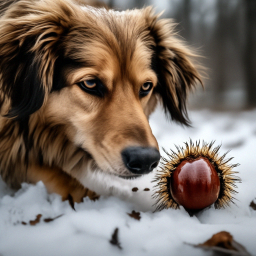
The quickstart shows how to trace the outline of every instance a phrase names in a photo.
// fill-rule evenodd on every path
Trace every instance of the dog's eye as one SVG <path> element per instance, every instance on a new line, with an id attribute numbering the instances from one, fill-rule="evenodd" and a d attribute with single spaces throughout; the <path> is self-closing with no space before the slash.
<path id="1" fill-rule="evenodd" d="M 105 88 L 102 82 L 97 78 L 93 79 L 91 79 L 85 80 L 83 81 L 78 83 L 78 86 L 84 91 L 90 94 L 95 95 L 101 97 L 103 97 L 105 92 Z"/>
<path id="2" fill-rule="evenodd" d="M 97 83 L 96 79 L 90 79 L 92 80 L 87 80 L 83 81 L 84 85 L 90 89 L 94 88 L 95 86 L 96 88 Z"/>
<path id="3" fill-rule="evenodd" d="M 140 90 L 140 96 L 143 97 L 147 95 L 151 90 L 153 86 L 153 83 L 151 82 L 147 82 L 143 84 Z"/>

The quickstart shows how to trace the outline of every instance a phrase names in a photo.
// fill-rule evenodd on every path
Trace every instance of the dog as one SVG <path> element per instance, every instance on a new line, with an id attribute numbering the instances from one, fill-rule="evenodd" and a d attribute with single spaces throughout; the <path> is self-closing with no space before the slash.
<path id="1" fill-rule="evenodd" d="M 97 172 L 123 179 L 135 178 L 150 172 L 158 165 L 160 157 L 157 141 L 153 135 L 148 122 L 149 115 L 153 112 L 159 101 L 162 105 L 167 117 L 184 125 L 189 125 L 186 107 L 187 95 L 201 79 L 197 66 L 190 60 L 196 56 L 176 35 L 173 21 L 159 18 L 150 7 L 119 12 L 111 9 L 90 6 L 80 0 L 13 0 L 4 2 L 1 9 L 0 28 L 0 173 L 3 180 L 12 188 L 19 188 L 23 182 L 34 183 L 42 181 L 49 192 L 60 194 L 64 200 L 71 196 L 75 202 L 81 202 L 83 197 L 96 198 L 97 194 L 90 190 L 91 185 L 87 174 Z"/>

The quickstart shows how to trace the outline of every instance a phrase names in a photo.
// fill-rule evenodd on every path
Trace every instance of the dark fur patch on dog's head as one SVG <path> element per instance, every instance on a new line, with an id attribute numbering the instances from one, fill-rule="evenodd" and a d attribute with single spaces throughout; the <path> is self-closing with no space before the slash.
<path id="1" fill-rule="evenodd" d="M 199 66 L 197 67 L 191 62 L 191 58 L 200 57 L 187 48 L 184 44 L 177 36 L 174 30 L 174 24 L 167 20 L 160 20 L 149 11 L 148 16 L 148 22 L 150 33 L 154 39 L 155 45 L 152 46 L 154 53 L 152 60 L 152 67 L 158 75 L 158 84 L 154 91 L 161 97 L 165 113 L 173 119 L 185 125 L 189 125 L 189 119 L 187 113 L 186 104 L 188 93 L 198 82 L 203 84 L 198 71 Z"/>
<path id="2" fill-rule="evenodd" d="M 39 72 L 40 62 L 35 58 L 35 54 L 30 52 L 30 50 L 33 45 L 34 38 L 26 38 L 21 46 L 17 50 L 17 54 L 12 55 L 12 54 L 5 55 L 0 53 L 0 64 L 1 68 L 5 66 L 4 73 L 2 77 L 2 89 L 5 95 L 7 95 L 11 98 L 12 102 L 12 106 L 7 115 L 5 116 L 12 118 L 16 118 L 20 119 L 27 118 L 31 114 L 38 110 L 42 106 L 44 99 L 44 89 L 42 85 L 42 80 L 39 76 Z"/>

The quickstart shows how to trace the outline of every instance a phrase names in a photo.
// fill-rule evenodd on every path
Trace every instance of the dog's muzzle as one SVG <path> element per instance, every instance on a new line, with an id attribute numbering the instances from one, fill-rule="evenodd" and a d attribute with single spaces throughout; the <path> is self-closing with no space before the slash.
<path id="1" fill-rule="evenodd" d="M 156 148 L 152 147 L 129 147 L 124 149 L 121 153 L 123 162 L 126 168 L 132 173 L 138 175 L 146 174 L 152 171 L 158 165 L 160 158 L 160 154 L 158 150 Z"/>

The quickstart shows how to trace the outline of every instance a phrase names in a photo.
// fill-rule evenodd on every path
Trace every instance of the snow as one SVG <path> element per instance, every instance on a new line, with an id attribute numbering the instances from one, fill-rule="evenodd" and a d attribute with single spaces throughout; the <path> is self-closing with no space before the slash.
<path id="1" fill-rule="evenodd" d="M 62 202 L 60 196 L 53 194 L 49 195 L 41 182 L 35 185 L 24 184 L 20 190 L 15 192 L 10 189 L 0 180 L 0 256 L 36 256 L 105 255 L 171 255 L 175 256 L 190 255 L 211 255 L 210 253 L 188 245 L 202 243 L 208 239 L 215 233 L 225 230 L 231 233 L 236 241 L 244 245 L 251 254 L 255 254 L 256 248 L 256 212 L 249 207 L 250 202 L 256 198 L 256 171 L 252 161 L 255 156 L 256 132 L 255 111 L 215 113 L 207 110 L 189 112 L 194 128 L 183 128 L 173 123 L 167 122 L 159 107 L 150 119 L 151 126 L 160 146 L 168 150 L 176 145 L 182 145 L 185 141 L 202 139 L 208 142 L 215 140 L 215 145 L 222 144 L 221 153 L 231 150 L 228 156 L 233 158 L 232 163 L 240 163 L 240 166 L 236 168 L 243 182 L 238 185 L 238 191 L 236 205 L 232 205 L 228 208 L 217 210 L 212 207 L 201 212 L 196 216 L 190 217 L 183 207 L 179 210 L 169 209 L 154 213 L 154 201 L 151 197 L 154 184 L 150 181 L 154 178 L 155 172 L 136 180 L 121 182 L 118 188 L 118 178 L 113 183 L 115 188 L 113 192 L 114 196 L 105 196 L 94 202 L 85 199 L 83 203 L 75 204 L 76 212 L 72 209 L 67 201 Z M 119 228 L 118 237 L 122 249 L 112 245 L 110 240 L 115 228 Z M 142 212 L 140 221 L 128 216 L 133 210 Z M 40 222 L 34 226 L 29 225 L 29 221 L 34 220 L 38 214 L 43 214 Z M 43 219 L 58 217 L 54 221 L 46 223 Z M 137 192 L 131 192 L 133 187 L 139 187 Z M 150 187 L 150 191 L 143 190 Z M 20 223 L 25 221 L 27 225 Z"/>

